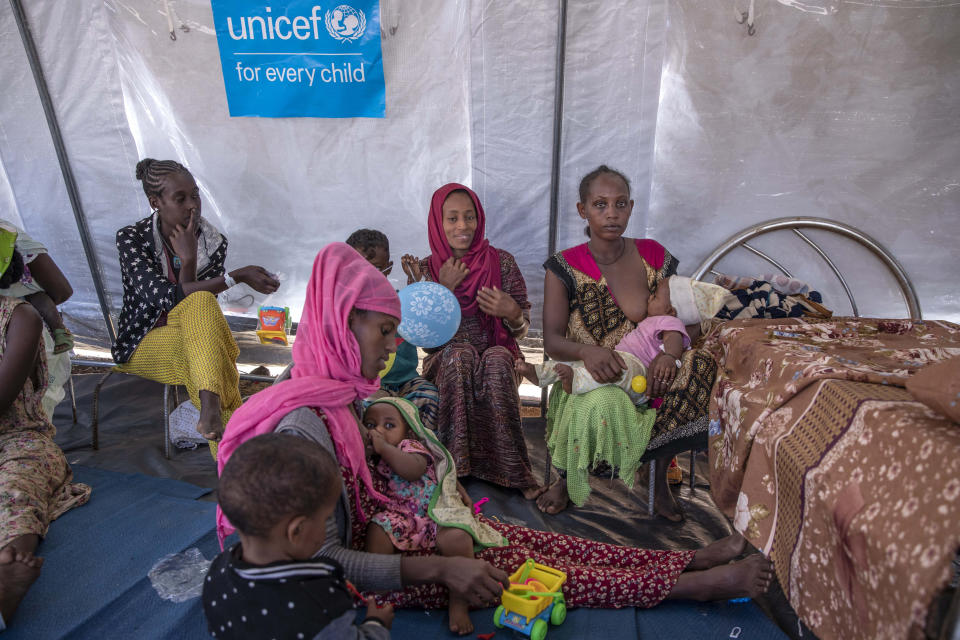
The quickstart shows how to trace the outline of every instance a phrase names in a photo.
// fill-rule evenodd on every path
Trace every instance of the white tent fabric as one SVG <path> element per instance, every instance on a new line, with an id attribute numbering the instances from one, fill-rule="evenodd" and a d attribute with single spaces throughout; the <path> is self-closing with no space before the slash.
<path id="1" fill-rule="evenodd" d="M 745 26 L 733 22 L 731 3 L 696 0 L 672 0 L 657 122 L 655 168 L 647 233 L 670 247 L 683 247 L 681 268 L 692 270 L 722 239 L 751 224 L 783 216 L 818 216 L 849 224 L 872 236 L 899 260 L 915 285 L 924 317 L 960 320 L 960 289 L 954 279 L 960 267 L 960 137 L 960 5 L 948 0 L 764 1 L 757 2 L 756 36 L 747 36 Z M 850 280 L 862 315 L 905 317 L 907 313 L 895 281 L 865 249 L 819 232 L 811 232 Z M 801 240 L 785 234 L 755 241 L 756 247 L 782 257 L 786 266 L 821 290 L 830 308 L 849 314 L 851 309 L 836 278 Z M 743 252 L 721 264 L 722 270 L 748 275 L 769 271 L 769 265 Z"/>
<path id="2" fill-rule="evenodd" d="M 558 2 L 536 0 L 523 4 L 433 0 L 381 0 L 382 35 L 387 94 L 386 119 L 269 119 L 228 117 L 209 0 L 169 0 L 190 30 L 170 41 L 162 0 L 33 0 L 24 4 L 64 136 L 114 315 L 121 301 L 115 230 L 149 213 L 133 171 L 139 157 L 176 158 L 192 169 L 204 195 L 204 215 L 229 236 L 228 268 L 259 263 L 283 275 L 283 287 L 269 302 L 291 306 L 297 318 L 315 250 L 364 226 L 387 232 L 396 266 L 402 253 L 427 254 L 426 213 L 432 191 L 447 181 L 467 182 L 477 190 L 487 211 L 490 242 L 514 253 L 526 277 L 537 327 L 547 253 Z M 960 192 L 960 6 L 948 0 L 758 1 L 755 36 L 733 20 L 733 2 L 705 0 L 569 3 L 557 247 L 567 247 L 585 240 L 575 206 L 579 177 L 602 162 L 630 175 L 636 204 L 629 234 L 657 238 L 681 260 L 681 273 L 689 273 L 727 235 L 750 224 L 781 216 L 821 216 L 858 226 L 892 251 L 914 281 L 925 317 L 960 320 L 957 288 Z M 103 332 L 103 321 L 29 65 L 8 4 L 0 5 L 5 97 L 0 106 L 0 217 L 23 223 L 31 235 L 46 243 L 77 291 L 65 307 L 70 325 L 87 333 Z M 828 250 L 851 281 L 862 314 L 904 316 L 894 283 L 864 251 L 811 232 Z M 836 280 L 797 239 L 757 241 L 827 295 L 827 304 L 842 314 L 851 311 Z M 736 257 L 723 262 L 720 270 L 748 274 L 769 270 L 754 258 Z"/>

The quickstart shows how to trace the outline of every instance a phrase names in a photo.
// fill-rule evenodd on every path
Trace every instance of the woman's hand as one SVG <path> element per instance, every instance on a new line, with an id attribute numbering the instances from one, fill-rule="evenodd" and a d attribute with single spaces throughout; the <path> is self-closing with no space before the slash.
<path id="1" fill-rule="evenodd" d="M 456 288 L 466 277 L 470 271 L 462 261 L 451 256 L 443 264 L 440 269 L 440 273 L 437 276 L 439 283 L 453 292 Z"/>
<path id="2" fill-rule="evenodd" d="M 170 244 L 176 256 L 182 261 L 195 261 L 197 253 L 197 238 L 196 233 L 198 221 L 198 214 L 192 213 L 187 225 L 177 225 L 173 230 L 169 238 Z"/>
<path id="3" fill-rule="evenodd" d="M 509 577 L 505 572 L 494 567 L 484 560 L 460 557 L 443 557 L 444 564 L 440 573 L 440 581 L 444 584 L 454 593 L 467 600 L 470 605 L 477 608 L 489 606 L 498 603 L 504 587 L 509 587 Z"/>
<path id="4" fill-rule="evenodd" d="M 672 355 L 665 353 L 661 353 L 652 361 L 648 371 L 648 387 L 650 390 L 650 397 L 661 397 L 668 391 L 677 373 L 676 360 Z"/>
<path id="5" fill-rule="evenodd" d="M 512 326 L 519 327 L 523 322 L 522 310 L 517 302 L 507 293 L 497 288 L 481 287 L 478 292 L 477 300 L 480 310 L 490 316 L 505 319 Z"/>
<path id="6" fill-rule="evenodd" d="M 586 345 L 581 348 L 580 357 L 591 376 L 599 383 L 609 383 L 616 382 L 622 375 L 623 370 L 627 368 L 621 356 L 614 350 L 594 345 Z"/>
<path id="7" fill-rule="evenodd" d="M 278 280 L 263 268 L 259 266 L 249 265 L 236 270 L 229 274 L 238 282 L 245 283 L 256 291 L 263 294 L 271 294 L 277 290 L 280 284 Z"/>
<path id="8" fill-rule="evenodd" d="M 423 277 L 420 267 L 420 259 L 410 254 L 404 254 L 401 259 L 401 266 L 403 271 L 407 276 L 407 285 L 411 284 L 415 282 L 419 282 Z"/>

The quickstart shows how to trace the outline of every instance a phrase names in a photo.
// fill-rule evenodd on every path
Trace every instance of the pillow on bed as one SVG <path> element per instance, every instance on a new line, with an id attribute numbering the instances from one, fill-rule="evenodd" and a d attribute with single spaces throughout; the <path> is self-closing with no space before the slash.
<path id="1" fill-rule="evenodd" d="M 955 357 L 937 364 L 925 367 L 907 380 L 906 387 L 914 398 L 956 422 L 960 422 L 960 357 Z"/>

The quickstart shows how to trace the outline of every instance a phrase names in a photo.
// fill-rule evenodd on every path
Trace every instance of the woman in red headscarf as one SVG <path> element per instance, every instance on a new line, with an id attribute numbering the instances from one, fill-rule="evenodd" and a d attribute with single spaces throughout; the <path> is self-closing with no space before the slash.
<path id="1" fill-rule="evenodd" d="M 404 255 L 402 264 L 410 282 L 425 279 L 440 283 L 452 291 L 460 302 L 462 318 L 459 330 L 445 346 L 429 354 L 423 364 L 423 376 L 438 386 L 440 398 L 436 423 L 438 437 L 453 456 L 459 475 L 475 477 L 503 486 L 521 489 L 527 498 L 539 496 L 540 488 L 533 475 L 522 431 L 517 379 L 513 362 L 522 357 L 516 340 L 526 335 L 529 324 L 529 308 L 524 279 L 512 255 L 501 249 L 494 248 L 485 237 L 485 215 L 477 195 L 467 187 L 451 182 L 433 193 L 429 215 L 428 226 L 431 255 L 422 260 Z"/>

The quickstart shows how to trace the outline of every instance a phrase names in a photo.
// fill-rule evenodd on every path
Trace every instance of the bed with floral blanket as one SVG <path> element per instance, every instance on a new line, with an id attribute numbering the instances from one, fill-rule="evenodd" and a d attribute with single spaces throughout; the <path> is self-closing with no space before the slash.
<path id="1" fill-rule="evenodd" d="M 712 497 L 741 533 L 774 562 L 779 582 L 796 612 L 820 638 L 885 638 L 922 637 L 929 604 L 951 578 L 951 566 L 960 545 L 960 425 L 915 399 L 904 384 L 922 368 L 960 355 L 960 326 L 948 322 L 836 318 L 832 320 L 778 319 L 735 320 L 713 330 L 705 346 L 718 361 L 718 373 L 710 404 L 709 455 Z"/>

